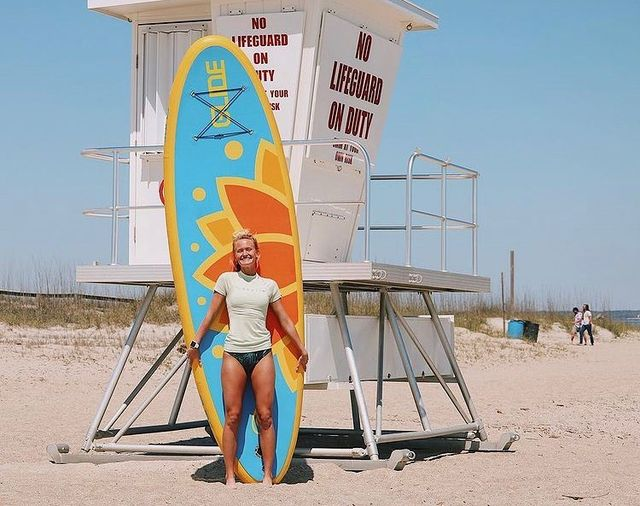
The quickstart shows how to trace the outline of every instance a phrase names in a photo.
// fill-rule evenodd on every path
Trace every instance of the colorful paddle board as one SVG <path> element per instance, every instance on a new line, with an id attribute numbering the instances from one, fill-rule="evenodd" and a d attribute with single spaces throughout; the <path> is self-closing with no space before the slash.
<path id="1" fill-rule="evenodd" d="M 164 153 L 164 191 L 169 248 L 177 298 L 186 344 L 192 340 L 208 309 L 216 281 L 221 273 L 232 270 L 232 232 L 247 227 L 257 236 L 261 254 L 259 274 L 276 281 L 282 293 L 284 305 L 303 340 L 303 311 L 301 262 L 293 197 L 278 130 L 262 85 L 248 59 L 229 39 L 219 36 L 207 36 L 196 41 L 187 52 L 179 67 L 171 90 Z M 273 414 L 277 441 L 273 476 L 277 483 L 287 471 L 296 444 L 302 403 L 303 375 L 296 372 L 297 348 L 278 326 L 276 317 L 270 311 L 266 323 L 272 334 L 272 346 L 276 372 Z M 201 364 L 193 364 L 193 372 L 200 397 L 217 442 L 221 445 L 224 420 L 224 404 L 220 378 L 224 341 L 228 330 L 226 309 L 220 318 L 214 322 L 201 343 Z M 237 476 L 244 482 L 262 481 L 263 474 L 255 416 L 255 400 L 249 384 L 243 402 L 243 417 L 239 431 Z"/>

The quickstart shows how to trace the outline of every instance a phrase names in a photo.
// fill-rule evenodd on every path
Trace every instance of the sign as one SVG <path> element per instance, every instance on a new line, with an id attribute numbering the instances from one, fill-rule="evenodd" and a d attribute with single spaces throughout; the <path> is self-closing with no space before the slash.
<path id="1" fill-rule="evenodd" d="M 311 130 L 311 138 L 350 138 L 363 144 L 374 162 L 381 137 L 401 54 L 401 46 L 328 13 L 324 13 L 323 20 Z M 338 144 L 327 147 L 315 147 L 310 151 L 313 158 L 333 161 L 339 164 L 355 165 L 362 158 L 357 148 L 347 145 Z"/>
<path id="2" fill-rule="evenodd" d="M 302 50 L 304 19 L 304 12 L 291 12 L 287 13 L 258 14 L 219 17 L 216 21 L 218 34 L 228 36 L 246 54 L 253 65 L 265 89 L 280 132 L 281 138 L 285 140 L 292 138 Z"/>

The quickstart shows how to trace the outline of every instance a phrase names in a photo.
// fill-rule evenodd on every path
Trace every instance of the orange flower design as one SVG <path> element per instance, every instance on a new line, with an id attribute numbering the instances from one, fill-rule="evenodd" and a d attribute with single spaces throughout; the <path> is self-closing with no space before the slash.
<path id="1" fill-rule="evenodd" d="M 194 273 L 194 277 L 212 291 L 220 274 L 229 271 L 232 265 L 232 232 L 242 228 L 250 229 L 258 240 L 261 254 L 260 265 L 260 274 L 276 281 L 282 294 L 282 302 L 302 339 L 302 290 L 298 290 L 298 280 L 302 280 L 299 270 L 299 250 L 294 240 L 297 234 L 294 208 L 290 185 L 287 179 L 286 165 L 273 144 L 261 139 L 255 163 L 255 180 L 235 177 L 221 177 L 216 180 L 219 197 L 224 209 L 197 219 L 199 228 L 215 250 L 214 254 L 207 258 Z M 287 384 L 293 390 L 302 377 L 295 372 L 298 357 L 296 348 L 280 326 L 276 317 L 270 309 L 265 322 L 272 335 L 272 348 L 274 356 L 278 359 Z M 212 325 L 213 330 L 225 332 L 229 321 L 227 312 L 223 311 L 221 315 Z"/>

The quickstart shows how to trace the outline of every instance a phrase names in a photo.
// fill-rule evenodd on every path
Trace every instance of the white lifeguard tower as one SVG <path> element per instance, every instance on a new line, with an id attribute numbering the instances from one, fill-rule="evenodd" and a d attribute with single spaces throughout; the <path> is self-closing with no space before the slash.
<path id="1" fill-rule="evenodd" d="M 124 403 L 103 423 L 116 386 L 157 287 L 172 287 L 163 208 L 162 155 L 169 90 L 182 55 L 195 40 L 207 34 L 226 34 L 250 57 L 267 92 L 285 147 L 295 197 L 303 261 L 304 290 L 330 291 L 336 315 L 305 315 L 307 345 L 313 358 L 305 377 L 305 388 L 324 388 L 342 384 L 351 390 L 353 429 L 338 433 L 359 443 L 359 448 L 306 447 L 295 452 L 298 458 L 326 457 L 351 470 L 385 466 L 400 469 L 412 458 L 414 446 L 425 442 L 454 449 L 505 450 L 518 436 L 505 432 L 497 442 L 489 442 L 453 353 L 453 317 L 439 317 L 430 294 L 434 292 L 489 292 L 490 280 L 477 274 L 477 171 L 416 151 L 408 156 L 406 174 L 378 174 L 373 168 L 393 90 L 406 33 L 437 28 L 437 17 L 407 0 L 250 0 L 236 3 L 217 0 L 88 0 L 88 8 L 130 22 L 133 30 L 130 146 L 85 149 L 83 155 L 113 164 L 112 204 L 109 208 L 87 210 L 86 215 L 110 217 L 112 233 L 109 262 L 77 268 L 77 281 L 148 286 L 147 292 L 83 445 L 84 454 L 70 454 L 67 445 L 50 445 L 49 452 L 55 462 L 91 461 L 96 452 L 128 452 L 150 456 L 160 454 L 219 455 L 216 446 L 128 445 L 119 441 L 124 435 L 145 433 L 145 427 L 131 427 L 148 404 L 182 367 L 183 373 L 167 425 L 149 427 L 146 433 L 206 427 L 206 421 L 177 422 L 178 414 L 190 373 L 187 361 L 182 359 L 118 431 L 115 424 L 181 337 L 181 332 L 170 340 L 165 350 Z M 414 399 L 422 431 L 385 431 L 382 412 L 384 381 L 407 381 Z M 407 185 L 404 224 L 371 224 L 371 186 L 397 180 Z M 432 428 L 419 386 L 420 381 L 439 382 L 461 419 L 461 424 Z M 394 230 L 404 233 L 404 264 L 394 265 L 372 261 L 370 234 Z M 470 273 L 447 271 L 447 232 L 455 229 L 471 233 Z M 411 247 L 413 234 L 431 230 L 440 234 L 440 269 L 427 269 L 414 260 Z M 380 293 L 379 317 L 349 317 L 345 293 L 357 291 Z M 447 216 L 447 185 L 459 180 L 470 185 L 468 218 Z M 429 316 L 408 319 L 401 315 L 393 298 L 393 292 L 416 292 L 422 296 Z M 441 191 L 438 210 L 413 209 L 419 184 L 436 182 Z M 361 382 L 377 381 L 376 410 L 366 406 Z M 127 262 L 121 262 L 120 222 L 128 219 Z M 129 166 L 128 203 L 121 202 L 120 170 Z M 326 431 L 302 426 L 300 438 L 321 440 Z M 385 445 L 409 445 L 381 460 Z M 427 162 L 431 172 L 414 172 L 415 162 Z M 415 224 L 414 216 L 435 220 L 435 224 Z M 363 258 L 351 258 L 357 240 Z M 462 400 L 451 390 L 450 384 L 458 385 Z M 368 412 L 376 412 L 373 426 Z"/>

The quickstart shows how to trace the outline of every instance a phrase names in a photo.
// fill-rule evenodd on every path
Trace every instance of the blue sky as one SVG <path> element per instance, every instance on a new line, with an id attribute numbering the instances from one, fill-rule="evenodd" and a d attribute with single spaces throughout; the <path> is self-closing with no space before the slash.
<path id="1" fill-rule="evenodd" d="M 640 309 L 640 274 L 636 264 L 640 255 L 640 178 L 636 151 L 640 143 L 640 2 L 615 0 L 605 3 L 587 0 L 491 2 L 429 0 L 417 2 L 440 17 L 440 30 L 408 34 L 377 164 L 379 172 L 400 172 L 414 148 L 479 169 L 479 255 L 480 273 L 491 277 L 496 290 L 501 270 L 507 272 L 509 249 L 516 250 L 517 289 L 544 301 L 548 298 L 575 303 L 586 301 L 619 309 Z M 85 147 L 128 144 L 129 92 L 130 25 L 87 10 L 85 1 L 50 2 L 42 0 L 3 7 L 1 103 L 4 121 L 0 124 L 0 234 L 0 285 L 14 285 L 37 266 L 68 266 L 109 259 L 109 222 L 82 217 L 82 209 L 108 205 L 110 197 L 110 167 L 80 158 L 79 151 Z M 468 236 L 450 233 L 451 270 L 468 269 Z M 414 255 L 418 264 L 437 265 L 439 252 L 436 236 L 417 240 Z M 402 261 L 392 239 L 376 238 L 378 261 Z M 400 216 L 394 204 L 380 204 L 373 218 L 389 223 Z M 452 212 L 456 213 L 457 189 L 452 186 Z"/>

